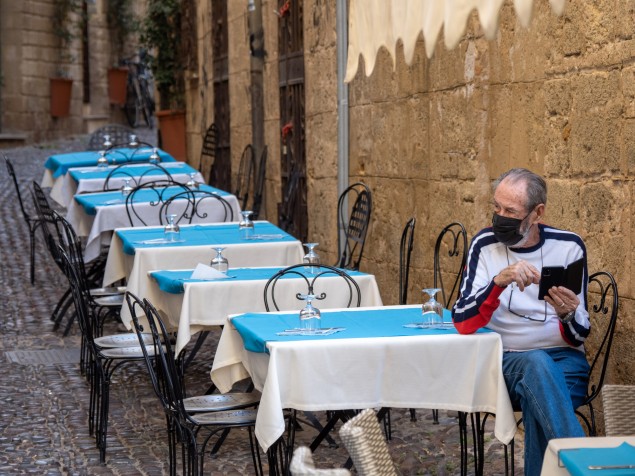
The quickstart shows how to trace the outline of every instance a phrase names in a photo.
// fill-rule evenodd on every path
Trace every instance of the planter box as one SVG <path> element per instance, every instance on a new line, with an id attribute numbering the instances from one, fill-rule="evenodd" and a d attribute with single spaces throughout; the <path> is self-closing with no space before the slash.
<path id="1" fill-rule="evenodd" d="M 52 117 L 65 117 L 69 115 L 70 111 L 70 106 L 72 94 L 72 88 L 73 80 L 66 78 L 50 78 L 50 112 Z"/>
<path id="2" fill-rule="evenodd" d="M 111 104 L 120 105 L 124 105 L 126 101 L 126 96 L 128 73 L 128 68 L 110 68 L 107 73 L 108 81 L 108 88 L 109 100 Z"/>
<path id="3" fill-rule="evenodd" d="M 159 128 L 161 140 L 161 148 L 172 155 L 177 160 L 182 161 L 186 161 L 187 157 L 186 136 L 186 122 L 185 111 L 177 111 L 168 110 L 164 111 L 159 111 L 156 113 L 159 123 Z"/>

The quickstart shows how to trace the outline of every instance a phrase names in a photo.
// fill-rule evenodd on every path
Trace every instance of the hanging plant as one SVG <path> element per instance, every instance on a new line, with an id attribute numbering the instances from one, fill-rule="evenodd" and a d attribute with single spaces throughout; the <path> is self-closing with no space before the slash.
<path id="1" fill-rule="evenodd" d="M 75 20 L 74 16 L 79 12 L 80 8 L 79 0 L 55 0 L 53 13 L 52 24 L 53 32 L 58 40 L 58 48 L 59 54 L 58 69 L 56 73 L 57 77 L 68 77 L 68 72 L 66 67 L 69 63 L 73 63 L 75 59 L 70 50 L 71 43 L 77 34 Z"/>
<path id="2" fill-rule="evenodd" d="M 181 26 L 182 0 L 149 0 L 145 17 L 142 23 L 141 42 L 149 51 L 149 63 L 153 73 L 156 86 L 160 96 L 160 109 L 165 110 L 169 109 L 178 110 L 183 109 L 185 100 L 183 73 L 183 53 L 181 43 Z"/>
<path id="3" fill-rule="evenodd" d="M 108 0 L 107 5 L 107 24 L 111 34 L 112 51 L 115 56 L 113 63 L 117 65 L 119 60 L 126 55 L 126 47 L 133 32 L 138 30 L 139 26 L 139 21 L 134 13 L 131 0 Z"/>

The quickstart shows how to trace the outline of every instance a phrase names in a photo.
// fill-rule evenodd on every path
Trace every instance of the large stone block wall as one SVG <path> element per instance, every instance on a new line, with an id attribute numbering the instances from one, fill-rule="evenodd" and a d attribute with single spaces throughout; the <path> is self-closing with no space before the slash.
<path id="1" fill-rule="evenodd" d="M 123 116 L 118 109 L 110 106 L 107 95 L 106 69 L 116 60 L 111 55 L 109 33 L 106 23 L 106 0 L 99 0 L 89 5 L 90 79 L 91 98 L 89 103 L 84 103 L 83 98 L 82 58 L 79 27 L 79 13 L 72 14 L 68 21 L 75 36 L 62 56 L 59 40 L 53 33 L 52 22 L 54 0 L 24 0 L 4 2 L 0 5 L 0 24 L 2 28 L 2 71 L 4 83 L 2 90 L 2 132 L 25 133 L 28 140 L 34 142 L 88 132 L 92 120 L 122 120 Z M 50 92 L 49 79 L 61 73 L 73 79 L 71 108 L 69 117 L 53 118 L 50 114 Z"/>
<path id="2" fill-rule="evenodd" d="M 635 96 L 632 59 L 635 55 L 633 4 L 629 2 L 568 2 L 563 18 L 552 15 L 546 2 L 536 2 L 533 21 L 529 30 L 520 27 L 510 2 L 506 2 L 501 14 L 501 30 L 494 41 L 486 41 L 479 29 L 476 14 L 471 18 L 466 35 L 456 50 L 447 51 L 440 40 L 432 59 L 426 59 L 421 41 L 412 66 L 406 65 L 399 49 L 395 70 L 389 54 L 382 50 L 374 73 L 367 79 L 360 70 L 350 86 L 351 181 L 362 179 L 374 189 L 374 217 L 363 268 L 378 275 L 385 303 L 397 302 L 397 251 L 401 229 L 411 215 L 417 218 L 410 291 L 411 302 L 421 302 L 420 289 L 432 283 L 433 248 L 436 235 L 449 221 L 457 220 L 465 224 L 470 236 L 491 222 L 491 181 L 510 167 L 526 167 L 544 175 L 550 189 L 545 223 L 578 232 L 587 244 L 590 272 L 604 269 L 614 274 L 620 289 L 620 316 L 610 376 L 612 382 L 635 383 L 635 356 L 632 333 L 635 322 L 632 239 L 634 170 L 633 123 Z"/>
<path id="3" fill-rule="evenodd" d="M 578 232 L 587 243 L 590 272 L 604 269 L 614 274 L 620 288 L 620 317 L 609 379 L 613 382 L 635 383 L 635 344 L 632 331 L 635 326 L 632 238 L 635 216 L 632 204 L 635 188 L 635 72 L 634 7 L 632 2 L 568 2 L 563 17 L 554 16 L 545 1 L 536 2 L 531 28 L 522 29 L 508 0 L 501 11 L 501 28 L 495 40 L 487 41 L 480 32 L 477 15 L 471 16 L 465 36 L 457 48 L 448 52 L 440 39 L 432 59 L 427 60 L 421 39 L 411 66 L 405 64 L 400 46 L 395 63 L 386 51 L 380 51 L 374 74 L 366 78 L 361 69 L 349 86 L 350 140 L 350 183 L 362 180 L 372 188 L 374 211 L 361 269 L 376 274 L 385 304 L 397 303 L 399 242 L 403 226 L 410 217 L 417 217 L 409 302 L 422 302 L 421 289 L 432 284 L 433 251 L 437 234 L 449 221 L 462 221 L 471 236 L 491 222 L 491 182 L 510 167 L 526 167 L 544 175 L 550 187 L 546 223 Z M 334 263 L 337 251 L 336 208 L 337 200 L 337 92 L 335 0 L 304 0 L 304 20 L 309 236 L 318 243 L 323 262 Z M 251 141 L 250 90 L 248 43 L 247 0 L 229 2 L 231 136 L 233 167 L 235 171 L 243 146 Z M 280 137 L 276 0 L 262 0 L 266 56 L 264 81 L 266 142 L 269 147 L 265 208 L 267 218 L 276 222 L 276 204 L 280 199 Z M 199 74 L 199 88 L 193 95 L 208 120 L 214 118 L 211 97 L 211 53 L 202 58 L 208 75 Z M 201 41 L 209 42 L 209 31 L 200 31 Z M 200 120 L 199 135 L 207 122 Z"/>

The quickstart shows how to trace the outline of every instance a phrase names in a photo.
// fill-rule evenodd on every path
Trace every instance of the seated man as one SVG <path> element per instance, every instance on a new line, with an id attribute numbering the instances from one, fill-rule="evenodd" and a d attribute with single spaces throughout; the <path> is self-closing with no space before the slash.
<path id="1" fill-rule="evenodd" d="M 547 195 L 545 180 L 527 169 L 513 169 L 500 176 L 495 185 L 492 227 L 485 228 L 474 237 L 470 247 L 459 299 L 453 309 L 454 325 L 461 334 L 469 334 L 484 326 L 499 333 L 504 347 L 503 373 L 513 406 L 522 410 L 525 433 L 525 475 L 539 475 L 548 441 L 553 438 L 584 436 L 584 432 L 574 412 L 586 396 L 589 368 L 582 345 L 590 330 L 586 298 L 586 249 L 580 237 L 571 232 L 559 230 L 540 223 L 545 211 Z M 544 266 L 567 266 L 583 257 L 583 285 L 580 294 L 559 286 L 553 286 L 543 300 L 539 299 L 539 283 Z"/>

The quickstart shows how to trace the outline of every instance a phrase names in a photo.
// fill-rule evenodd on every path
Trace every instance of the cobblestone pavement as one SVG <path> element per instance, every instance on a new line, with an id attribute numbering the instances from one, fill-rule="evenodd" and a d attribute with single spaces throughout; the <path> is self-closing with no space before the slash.
<path id="1" fill-rule="evenodd" d="M 2 163 L 0 194 L 3 214 L 0 229 L 0 283 L 2 311 L 0 321 L 0 474 L 93 475 L 167 475 L 167 445 L 163 413 L 146 377 L 142 365 L 129 365 L 117 371 L 111 389 L 110 421 L 106 464 L 100 464 L 98 452 L 87 428 L 88 386 L 78 369 L 77 354 L 80 342 L 77 327 L 66 337 L 54 329 L 49 317 L 64 288 L 65 280 L 48 255 L 41 239 L 37 236 L 36 283 L 32 287 L 28 281 L 28 232 L 19 212 L 13 186 Z M 459 475 L 459 437 L 457 419 L 442 412 L 439 425 L 433 425 L 430 411 L 418 411 L 418 421 L 411 422 L 407 410 L 392 410 L 393 439 L 389 444 L 390 451 L 402 474 Z M 44 159 L 54 153 L 84 149 L 87 142 L 86 136 L 57 142 L 1 151 L 13 160 L 27 206 L 32 211 L 28 189 L 32 180 L 41 181 Z M 205 474 L 254 474 L 246 432 L 234 429 L 216 458 L 206 457 Z M 218 334 L 209 340 L 188 371 L 188 389 L 190 394 L 203 391 L 209 384 L 209 372 Z M 493 423 L 489 421 L 486 432 L 485 475 L 504 474 L 503 445 L 493 437 Z M 339 467 L 348 456 L 342 446 L 336 448 L 323 445 L 315 453 L 316 465 L 321 468 Z M 305 425 L 297 436 L 298 444 L 308 444 L 317 433 Z M 522 474 L 522 442 L 516 442 L 517 474 Z M 141 139 L 154 142 L 155 137 L 149 131 L 141 131 Z M 122 331 L 114 323 L 106 332 Z"/>

